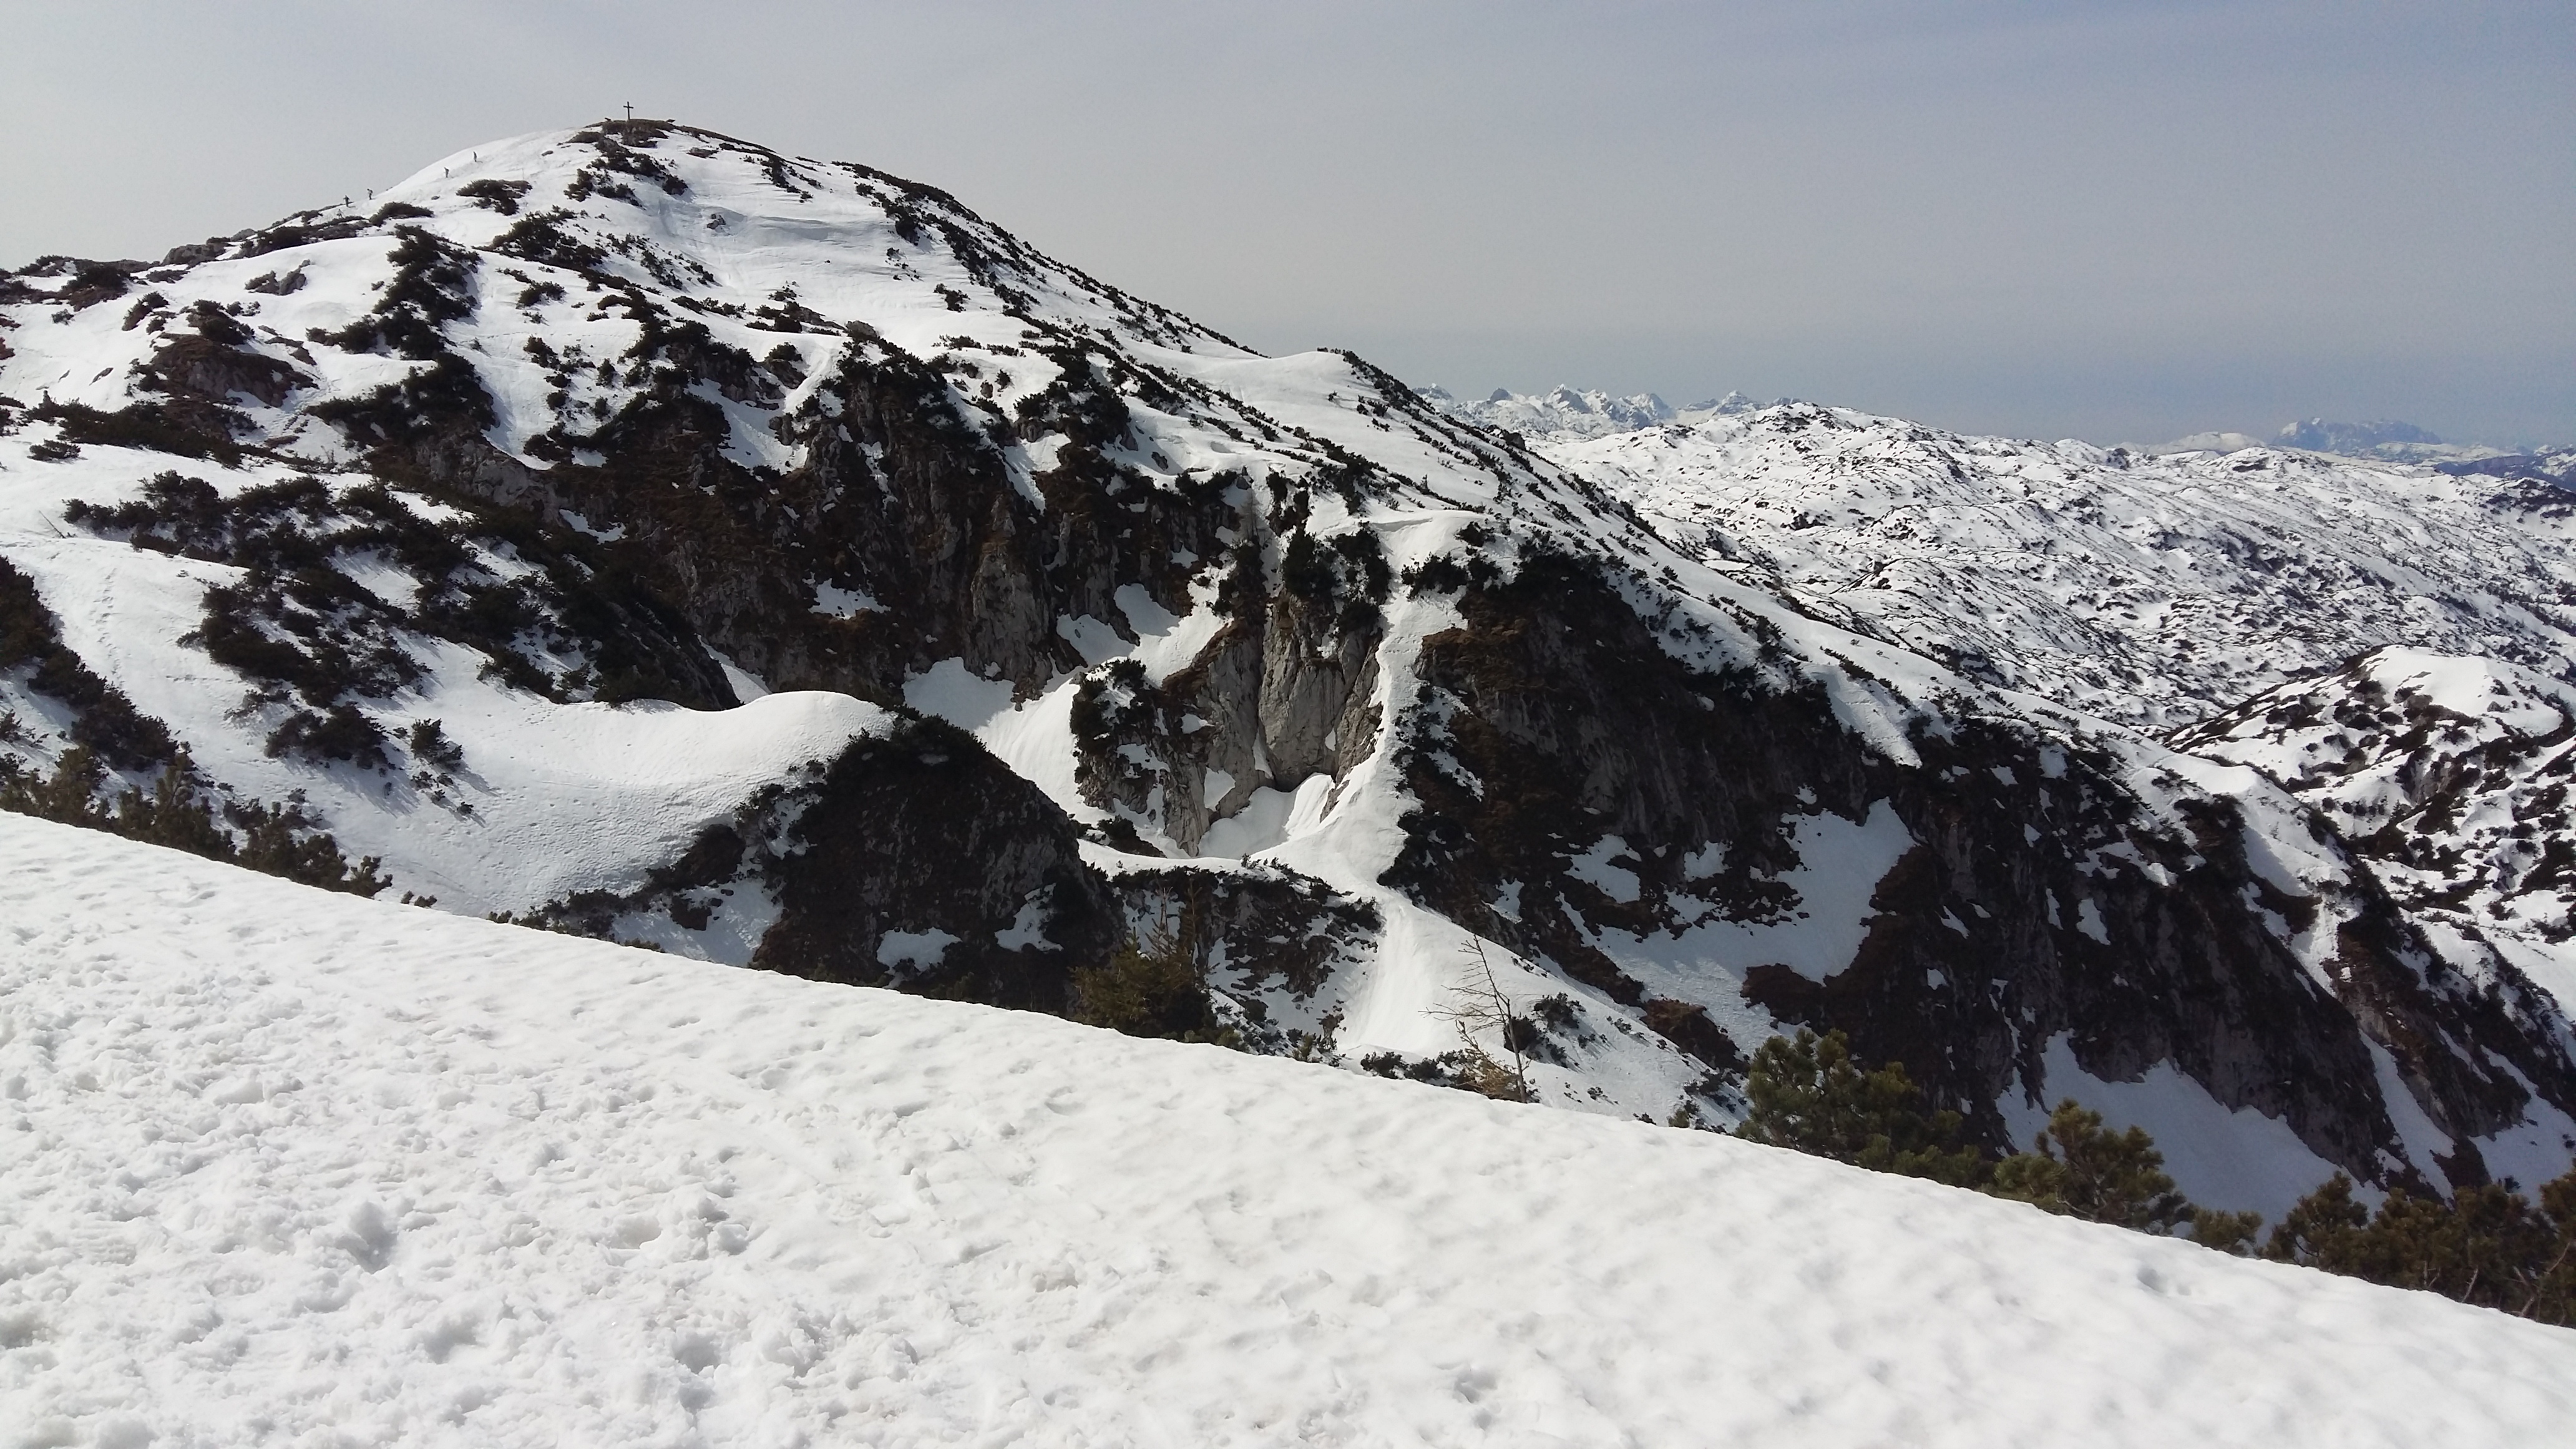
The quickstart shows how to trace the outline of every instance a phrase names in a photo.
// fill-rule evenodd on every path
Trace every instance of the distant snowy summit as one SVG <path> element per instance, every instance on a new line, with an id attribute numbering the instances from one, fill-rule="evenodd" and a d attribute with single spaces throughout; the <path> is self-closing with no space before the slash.
<path id="1" fill-rule="evenodd" d="M 2237 432 L 2197 433 L 2144 451 L 2161 454 L 2188 451 L 2238 452 L 2251 447 L 2274 447 L 2348 458 L 2432 464 L 2455 464 L 2511 456 L 2513 450 L 2486 444 L 2453 442 L 2415 424 L 2393 420 L 2350 422 L 2311 418 L 2287 424 L 2268 440 Z"/>
<path id="2" fill-rule="evenodd" d="M 2450 475 L 2537 480 L 2563 489 L 2576 488 L 2576 446 L 2548 446 L 2513 449 L 2482 443 L 2457 443 L 2410 423 L 2386 420 L 2355 423 L 2312 418 L 2286 425 L 2269 440 L 2234 431 L 2201 432 L 2135 451 L 2157 456 L 2196 452 L 2228 454 L 2263 448 L 2294 450 L 2338 458 L 2423 465 Z"/>
<path id="3" fill-rule="evenodd" d="M 1736 415 L 1790 400 L 1764 404 L 1739 392 L 1678 408 L 1652 392 L 1616 397 L 1599 390 L 1578 390 L 1561 385 L 1544 394 L 1521 395 L 1499 388 L 1481 400 L 1461 400 L 1439 386 L 1420 389 L 1420 396 L 1445 413 L 1487 427 L 1506 430 L 1534 440 L 1567 441 L 1593 439 L 1665 425 L 1690 426 L 1714 417 Z"/>
<path id="4" fill-rule="evenodd" d="M 2312 418 L 2285 426 L 2275 440 L 2283 446 L 2349 456 L 2402 454 L 2404 450 L 2453 447 L 2438 435 L 2412 424 L 2391 419 L 2354 423 Z"/>

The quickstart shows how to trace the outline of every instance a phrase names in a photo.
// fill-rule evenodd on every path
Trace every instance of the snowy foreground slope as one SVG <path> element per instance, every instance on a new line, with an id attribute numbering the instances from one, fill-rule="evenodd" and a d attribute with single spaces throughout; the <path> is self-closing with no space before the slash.
<path id="1" fill-rule="evenodd" d="M 1039 1016 L 823 985 L 336 896 L 91 833 L 0 815 L 0 1418 L 15 1442 L 60 1445 L 1058 1444 L 2505 1445 L 2564 1443 L 2576 1414 L 2576 1336 L 2417 1295 L 2043 1216 L 2030 1209 L 1740 1143 L 1088 1031 Z"/>

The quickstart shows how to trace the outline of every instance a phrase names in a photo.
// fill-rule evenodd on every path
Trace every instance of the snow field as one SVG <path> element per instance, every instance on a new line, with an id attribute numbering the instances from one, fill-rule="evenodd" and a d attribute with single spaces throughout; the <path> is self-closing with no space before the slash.
<path id="1" fill-rule="evenodd" d="M 2416 1295 L 2041 1216 L 2032 1210 L 1709 1136 L 1524 1108 L 1219 1051 L 1103 1035 L 1045 1018 L 818 985 L 316 892 L 209 862 L 10 815 L 0 820 L 0 1422 L 13 1444 L 811 1444 L 2563 1444 L 2576 1406 L 2576 1336 Z"/>

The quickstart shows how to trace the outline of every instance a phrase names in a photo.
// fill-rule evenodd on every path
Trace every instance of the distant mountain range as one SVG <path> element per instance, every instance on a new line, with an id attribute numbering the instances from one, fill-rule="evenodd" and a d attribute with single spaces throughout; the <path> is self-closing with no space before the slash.
<path id="1" fill-rule="evenodd" d="M 2130 445 L 2131 452 L 2159 454 L 2199 451 L 2230 453 L 2258 447 L 2293 449 L 2346 457 L 2447 464 L 2493 476 L 2537 476 L 2564 480 L 2576 466 L 2576 445 L 2523 449 L 2450 442 L 2421 427 L 2401 421 L 2336 422 L 2319 418 L 2290 423 L 2269 438 L 2229 430 L 2200 433 L 2149 446 Z M 1453 415 L 1538 439 L 1588 439 L 1669 424 L 1687 425 L 1764 406 L 1741 393 L 1677 408 L 1653 392 L 1620 396 L 1561 385 L 1545 393 L 1522 395 L 1499 388 L 1482 399 L 1462 400 L 1437 385 L 1421 389 L 1422 396 Z"/>

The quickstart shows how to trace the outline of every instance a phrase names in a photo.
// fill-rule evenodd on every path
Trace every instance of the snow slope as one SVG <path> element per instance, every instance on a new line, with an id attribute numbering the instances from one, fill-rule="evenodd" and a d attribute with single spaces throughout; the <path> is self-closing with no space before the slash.
<path id="1" fill-rule="evenodd" d="M 819 985 L 321 893 L 90 833 L 0 816 L 0 1358 L 0 1419 L 21 1444 L 1675 1444 L 2500 1445 L 2562 1442 L 2576 1405 L 2576 1336 L 2417 1295 L 2042 1216 L 2030 1209 L 1709 1136 L 1514 1107 L 1201 1048 L 1122 1039 L 1035 1016 Z"/>

